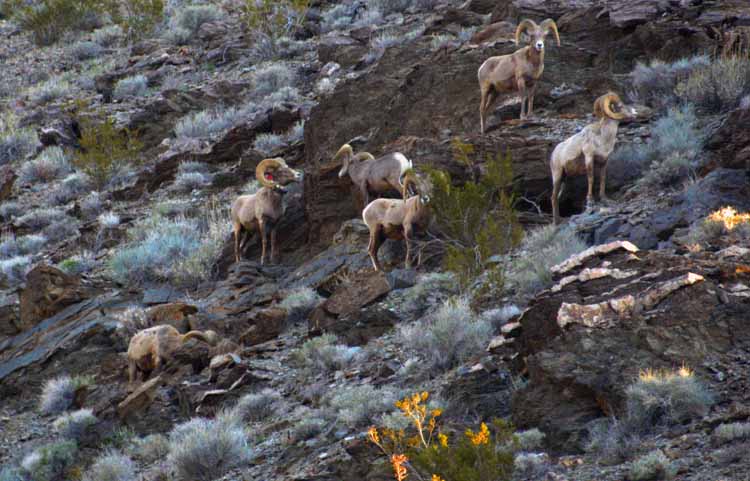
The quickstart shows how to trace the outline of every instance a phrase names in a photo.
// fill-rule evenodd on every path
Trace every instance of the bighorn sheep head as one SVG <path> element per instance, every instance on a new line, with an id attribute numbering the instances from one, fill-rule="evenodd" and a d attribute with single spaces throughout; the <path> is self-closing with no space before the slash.
<path id="1" fill-rule="evenodd" d="M 341 159 L 343 164 L 338 176 L 342 178 L 347 175 L 352 160 L 359 161 L 370 160 L 374 160 L 374 157 L 370 154 L 366 152 L 361 152 L 354 156 L 353 149 L 350 144 L 344 144 L 339 150 L 334 157 L 334 161 Z"/>
<path id="2" fill-rule="evenodd" d="M 431 187 L 429 183 L 417 175 L 413 169 L 407 169 L 402 175 L 400 181 L 402 185 L 402 191 L 403 199 L 405 200 L 411 197 L 419 196 L 419 200 L 422 205 L 427 205 L 430 201 L 430 197 Z"/>
<path id="3" fill-rule="evenodd" d="M 521 34 L 525 32 L 529 36 L 530 40 L 529 44 L 533 46 L 536 50 L 540 52 L 544 50 L 544 40 L 551 29 L 553 31 L 558 47 L 560 46 L 560 41 L 559 34 L 556 23 L 551 19 L 547 19 L 538 25 L 533 21 L 529 19 L 524 19 L 517 27 L 515 34 L 515 43 L 519 46 L 521 39 Z"/>
<path id="4" fill-rule="evenodd" d="M 297 182 L 301 180 L 302 176 L 301 172 L 295 170 L 288 167 L 284 159 L 276 157 L 262 160 L 256 167 L 256 177 L 262 186 L 277 190 L 283 191 L 282 186 L 286 185 L 292 182 Z"/>
<path id="5" fill-rule="evenodd" d="M 594 115 L 601 118 L 607 117 L 614 120 L 621 120 L 627 118 L 634 118 L 637 114 L 636 110 L 633 107 L 625 105 L 617 94 L 612 92 L 609 92 L 596 99 L 594 103 Z"/>

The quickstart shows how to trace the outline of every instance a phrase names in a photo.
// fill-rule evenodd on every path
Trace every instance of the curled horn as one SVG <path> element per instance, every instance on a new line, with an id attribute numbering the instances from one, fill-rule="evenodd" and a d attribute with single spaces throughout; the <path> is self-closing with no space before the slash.
<path id="1" fill-rule="evenodd" d="M 256 169 L 256 179 L 260 182 L 262 186 L 272 188 L 278 185 L 276 182 L 268 180 L 265 177 L 266 171 L 270 168 L 275 168 L 286 165 L 285 161 L 280 158 L 270 158 L 262 160 L 257 166 Z"/>
<path id="2" fill-rule="evenodd" d="M 612 92 L 608 92 L 597 99 L 594 104 L 594 114 L 599 117 L 608 117 L 615 120 L 620 120 L 626 117 L 623 113 L 616 113 L 612 111 L 612 103 L 622 103 L 620 97 L 616 94 Z"/>
<path id="3" fill-rule="evenodd" d="M 558 48 L 560 45 L 560 41 L 558 29 L 555 21 L 549 18 L 540 23 L 540 27 L 547 35 L 551 29 L 554 34 Z"/>
<path id="4" fill-rule="evenodd" d="M 339 177 L 343 177 L 347 173 L 351 159 L 353 155 L 353 150 L 350 144 L 347 143 L 342 146 L 335 155 L 333 160 L 335 161 L 343 157 L 342 167 L 339 173 Z"/>
<path id="5" fill-rule="evenodd" d="M 520 45 L 520 37 L 522 33 L 530 28 L 532 29 L 536 29 L 538 28 L 537 24 L 533 21 L 529 19 L 525 19 L 519 23 L 516 29 L 515 36 L 515 41 L 516 45 Z"/>
<path id="6" fill-rule="evenodd" d="M 399 179 L 402 187 L 402 196 L 404 200 L 408 199 L 410 197 L 409 186 L 413 187 L 414 191 L 418 192 L 418 186 L 416 178 L 416 172 L 412 169 L 408 169 L 402 173 Z"/>

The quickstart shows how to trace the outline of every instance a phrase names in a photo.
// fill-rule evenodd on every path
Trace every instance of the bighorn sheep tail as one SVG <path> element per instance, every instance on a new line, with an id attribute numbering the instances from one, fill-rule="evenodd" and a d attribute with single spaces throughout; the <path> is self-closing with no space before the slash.
<path id="1" fill-rule="evenodd" d="M 540 28 L 548 34 L 551 29 L 554 34 L 558 48 L 560 45 L 560 41 L 558 29 L 555 21 L 549 18 L 540 23 Z"/>
<path id="2" fill-rule="evenodd" d="M 260 182 L 262 186 L 272 188 L 277 184 L 273 181 L 265 178 L 266 172 L 269 168 L 277 168 L 286 165 L 283 159 L 279 158 L 271 158 L 262 160 L 257 166 L 256 169 L 256 179 Z"/>
<path id="3" fill-rule="evenodd" d="M 516 45 L 520 45 L 520 40 L 521 34 L 529 28 L 534 29 L 538 28 L 537 24 L 533 21 L 529 19 L 525 19 L 519 23 L 516 29 L 515 36 L 515 41 Z"/>
<path id="4" fill-rule="evenodd" d="M 608 92 L 597 99 L 594 104 L 594 114 L 599 117 L 608 117 L 615 120 L 620 120 L 625 118 L 625 114 L 613 112 L 611 107 L 613 103 L 622 103 L 620 97 L 616 94 L 612 92 Z"/>

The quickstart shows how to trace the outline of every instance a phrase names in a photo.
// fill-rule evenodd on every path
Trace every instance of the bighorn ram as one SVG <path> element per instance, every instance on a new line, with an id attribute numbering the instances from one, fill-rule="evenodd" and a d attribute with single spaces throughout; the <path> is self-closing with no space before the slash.
<path id="1" fill-rule="evenodd" d="M 257 230 L 260 234 L 262 246 L 261 264 L 265 264 L 267 249 L 267 241 L 270 233 L 271 251 L 271 259 L 274 263 L 278 257 L 276 237 L 277 226 L 284 212 L 282 200 L 286 191 L 282 186 L 301 180 L 302 174 L 288 166 L 282 158 L 272 158 L 261 161 L 256 168 L 256 177 L 263 187 L 254 194 L 240 196 L 233 203 L 231 213 L 235 245 L 235 260 L 239 262 L 241 253 L 247 245 L 253 231 Z M 244 237 L 240 243 L 240 235 L 244 233 Z"/>
<path id="2" fill-rule="evenodd" d="M 369 237 L 368 252 L 376 271 L 382 271 L 378 258 L 378 251 L 382 243 L 388 238 L 399 240 L 404 239 L 407 247 L 405 263 L 407 269 L 411 264 L 411 244 L 416 232 L 423 232 L 428 226 L 430 219 L 429 204 L 430 200 L 425 188 L 420 189 L 412 175 L 408 171 L 403 180 L 403 199 L 377 199 L 368 204 L 363 213 L 363 219 L 369 230 Z"/>
<path id="3" fill-rule="evenodd" d="M 544 40 L 549 31 L 553 30 L 558 46 L 560 46 L 559 33 L 555 22 L 551 19 L 546 19 L 539 26 L 531 20 L 525 19 L 516 27 L 515 38 L 516 45 L 520 44 L 521 33 L 526 32 L 531 40 L 530 45 L 520 49 L 511 54 L 491 57 L 482 64 L 478 71 L 478 77 L 481 95 L 480 106 L 480 131 L 484 133 L 487 113 L 497 99 L 500 93 L 519 92 L 522 98 L 520 119 L 524 119 L 532 114 L 533 108 L 533 103 L 537 82 L 544 70 Z"/>
<path id="4" fill-rule="evenodd" d="M 194 338 L 214 346 L 218 341 L 218 335 L 213 331 L 191 331 L 183 335 L 177 329 L 170 325 L 160 325 L 142 330 L 135 334 L 130 341 L 127 353 L 128 358 L 129 380 L 131 384 L 135 381 L 138 373 L 143 374 L 143 381 L 153 371 L 157 371 L 170 360 L 175 351 L 186 341 Z"/>
<path id="5" fill-rule="evenodd" d="M 343 159 L 343 165 L 339 173 L 339 178 L 344 177 L 348 173 L 352 181 L 359 189 L 366 207 L 370 200 L 370 193 L 380 194 L 392 190 L 401 192 L 402 188 L 400 179 L 406 171 L 412 167 L 412 163 L 406 156 L 399 152 L 391 153 L 375 159 L 370 153 L 362 152 L 354 155 L 352 147 L 348 144 L 344 144 L 335 155 L 334 160 Z"/>
<path id="6" fill-rule="evenodd" d="M 588 179 L 587 206 L 591 206 L 593 199 L 594 167 L 600 164 L 600 198 L 606 201 L 605 189 L 607 164 L 608 158 L 615 145 L 619 121 L 628 118 L 632 118 L 637 114 L 633 107 L 624 105 L 617 94 L 610 92 L 599 97 L 594 104 L 594 115 L 601 119 L 586 126 L 579 132 L 557 145 L 551 155 L 550 164 L 553 183 L 552 202 L 554 223 L 559 224 L 559 198 L 563 181 L 566 176 L 587 174 Z"/>

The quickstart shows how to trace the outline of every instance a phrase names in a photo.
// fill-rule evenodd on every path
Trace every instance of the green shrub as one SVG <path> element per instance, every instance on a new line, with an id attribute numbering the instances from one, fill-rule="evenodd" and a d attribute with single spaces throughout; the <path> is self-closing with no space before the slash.
<path id="1" fill-rule="evenodd" d="M 308 287 L 303 287 L 290 292 L 282 301 L 279 306 L 287 311 L 287 322 L 294 323 L 304 320 L 308 315 L 323 299 L 315 290 Z"/>
<path id="2" fill-rule="evenodd" d="M 42 152 L 38 157 L 23 164 L 19 172 L 19 181 L 25 184 L 47 183 L 56 179 L 65 174 L 69 173 L 71 169 L 69 161 L 63 150 L 58 147 L 49 147 Z"/>
<path id="3" fill-rule="evenodd" d="M 82 481 L 135 481 L 139 478 L 136 475 L 136 465 L 126 456 L 115 451 L 107 451 L 104 455 L 100 456 L 86 472 Z"/>
<path id="4" fill-rule="evenodd" d="M 118 21 L 130 41 L 136 41 L 144 37 L 153 32 L 154 28 L 162 21 L 164 14 L 164 0 L 125 0 L 120 3 L 121 7 L 121 16 Z"/>
<path id="5" fill-rule="evenodd" d="M 4 165 L 18 160 L 22 160 L 34 152 L 39 142 L 37 135 L 34 129 L 30 128 L 19 128 L 17 117 L 11 113 L 4 113 L 0 118 L 0 165 Z"/>
<path id="6" fill-rule="evenodd" d="M 536 428 L 534 428 L 529 430 L 516 432 L 515 434 L 520 448 L 525 451 L 530 451 L 538 449 L 542 446 L 545 436 L 545 434 Z"/>
<path id="7" fill-rule="evenodd" d="M 54 481 L 62 479 L 68 479 L 64 474 L 74 463 L 77 451 L 77 444 L 73 441 L 58 441 L 43 446 L 35 450 L 23 459 L 21 465 L 23 471 L 35 481 Z"/>
<path id="8" fill-rule="evenodd" d="M 673 479 L 677 472 L 677 467 L 664 454 L 661 450 L 655 450 L 635 460 L 630 466 L 629 475 L 629 479 L 636 481 L 664 480 Z"/>
<path id="9" fill-rule="evenodd" d="M 31 102 L 37 105 L 43 105 L 69 95 L 72 91 L 73 87 L 69 81 L 62 76 L 56 76 L 36 85 L 32 86 L 28 91 L 28 95 Z"/>
<path id="10" fill-rule="evenodd" d="M 279 58 L 289 48 L 282 42 L 285 38 L 289 42 L 287 37 L 303 24 L 309 5 L 309 0 L 244 0 L 242 19 L 247 29 L 250 46 L 249 57 L 255 62 L 266 61 Z"/>
<path id="11" fill-rule="evenodd" d="M 103 47 L 111 47 L 118 43 L 124 34 L 122 27 L 118 25 L 110 25 L 96 30 L 92 34 L 93 42 Z"/>
<path id="12" fill-rule="evenodd" d="M 432 169 L 428 171 L 432 186 L 431 207 L 440 237 L 445 244 L 446 252 L 444 263 L 447 270 L 456 274 L 459 285 L 465 288 L 483 271 L 490 268 L 488 261 L 491 257 L 505 253 L 520 241 L 522 230 L 517 220 L 514 207 L 515 199 L 511 191 L 513 177 L 510 155 L 487 156 L 484 176 L 478 181 L 468 181 L 462 186 L 454 186 L 448 173 Z M 457 138 L 453 140 L 454 156 L 471 171 L 475 169 L 474 148 Z M 491 282 L 498 292 L 503 286 L 503 269 L 499 266 L 494 268 Z"/>
<path id="13" fill-rule="evenodd" d="M 82 135 L 80 141 L 81 148 L 73 159 L 73 164 L 88 175 L 93 180 L 96 190 L 102 190 L 112 179 L 114 175 L 130 162 L 137 161 L 143 145 L 138 141 L 135 133 L 125 129 L 120 131 L 116 128 L 114 119 L 109 118 L 102 121 L 88 120 L 82 121 Z"/>
<path id="14" fill-rule="evenodd" d="M 69 31 L 87 29 L 97 22 L 96 18 L 111 8 L 112 3 L 102 0 L 41 0 L 30 4 L 20 1 L 16 3 L 14 18 L 23 29 L 31 32 L 33 41 L 38 45 L 52 45 L 65 33 Z"/>

